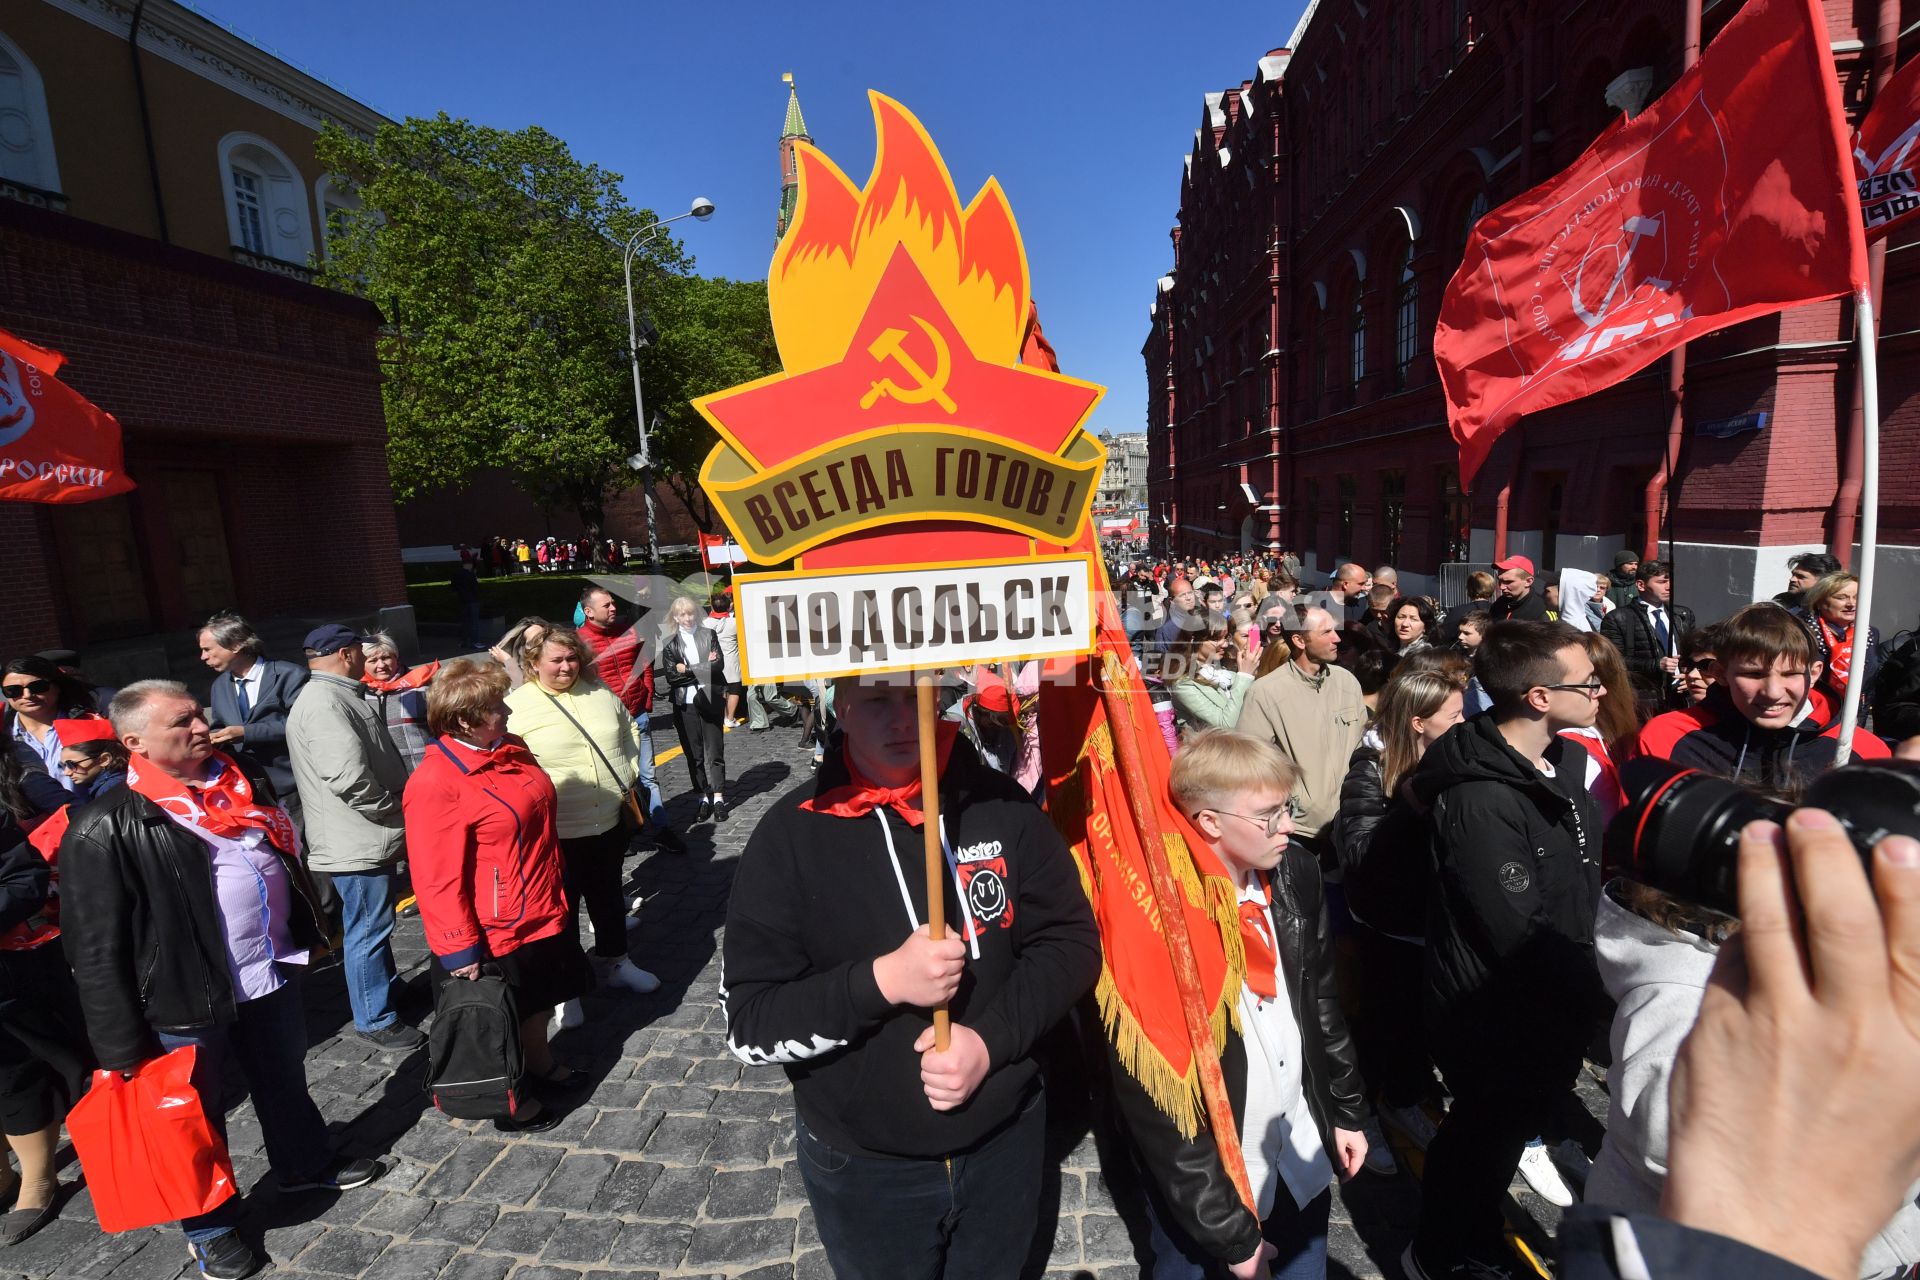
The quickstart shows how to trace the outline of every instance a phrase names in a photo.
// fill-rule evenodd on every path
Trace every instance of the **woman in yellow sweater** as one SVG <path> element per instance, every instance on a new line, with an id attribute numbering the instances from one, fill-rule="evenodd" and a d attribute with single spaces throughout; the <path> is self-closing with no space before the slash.
<path id="1" fill-rule="evenodd" d="M 628 954 L 627 925 L 620 875 L 630 839 L 620 819 L 625 794 L 638 777 L 640 743 L 635 723 L 616 694 L 594 677 L 591 653 L 573 629 L 552 625 L 521 653 L 520 664 L 528 679 L 506 697 L 512 728 L 553 781 L 557 795 L 556 823 L 563 857 L 563 880 L 569 907 L 576 919 L 583 900 L 593 928 L 592 958 L 603 985 L 646 994 L 658 988 L 659 979 L 636 966 Z M 555 1010 L 561 1027 L 577 1025 L 581 1016 L 576 1002 Z"/>

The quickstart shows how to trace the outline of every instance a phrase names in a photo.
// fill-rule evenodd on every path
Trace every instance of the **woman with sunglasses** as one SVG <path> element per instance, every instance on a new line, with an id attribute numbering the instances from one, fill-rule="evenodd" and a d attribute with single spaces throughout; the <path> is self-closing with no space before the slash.
<path id="1" fill-rule="evenodd" d="M 72 791 L 58 767 L 62 745 L 53 723 L 62 718 L 81 720 L 99 719 L 89 689 L 50 661 L 35 655 L 8 660 L 0 677 L 0 695 L 4 695 L 6 706 L 4 717 L 9 745 L 24 766 L 42 771 Z"/>

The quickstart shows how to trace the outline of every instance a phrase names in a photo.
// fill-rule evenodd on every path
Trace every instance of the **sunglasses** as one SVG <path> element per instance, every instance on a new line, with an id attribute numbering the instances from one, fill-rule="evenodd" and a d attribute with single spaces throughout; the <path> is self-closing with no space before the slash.
<path id="1" fill-rule="evenodd" d="M 46 679 L 36 679 L 24 684 L 0 686 L 0 693 L 9 699 L 18 699 L 43 695 L 54 687 L 53 682 Z"/>
<path id="2" fill-rule="evenodd" d="M 58 762 L 58 768 L 63 772 L 74 772 L 92 767 L 95 762 L 94 760 L 62 760 Z"/>

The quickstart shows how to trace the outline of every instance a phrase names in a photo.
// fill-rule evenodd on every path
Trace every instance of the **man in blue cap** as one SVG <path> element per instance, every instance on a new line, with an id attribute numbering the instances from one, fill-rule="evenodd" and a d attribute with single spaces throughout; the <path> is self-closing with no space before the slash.
<path id="1" fill-rule="evenodd" d="M 363 695 L 364 637 L 346 625 L 330 624 L 310 631 L 303 642 L 310 678 L 288 715 L 287 736 L 294 776 L 304 800 L 306 866 L 329 877 L 340 897 L 343 934 L 342 963 L 358 1036 L 385 1053 L 406 1053 L 424 1045 L 424 1035 L 398 1020 L 391 994 L 396 969 L 390 947 L 395 905 L 394 868 L 405 850 L 401 801 L 408 770 L 379 710 Z"/>

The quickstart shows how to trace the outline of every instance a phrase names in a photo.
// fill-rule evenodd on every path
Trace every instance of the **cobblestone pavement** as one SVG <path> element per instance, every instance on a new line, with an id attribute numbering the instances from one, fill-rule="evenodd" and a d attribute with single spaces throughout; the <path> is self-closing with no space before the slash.
<path id="1" fill-rule="evenodd" d="M 734 817 L 726 825 L 689 827 L 693 799 L 682 796 L 669 809 L 692 846 L 687 856 L 643 855 L 633 872 L 647 899 L 633 954 L 665 984 L 653 997 L 587 998 L 588 1024 L 558 1037 L 555 1047 L 594 1081 L 555 1130 L 535 1135 L 503 1135 L 486 1123 L 451 1121 L 424 1103 L 421 1056 L 396 1063 L 354 1039 L 338 968 L 322 971 L 308 980 L 311 1090 L 347 1152 L 388 1158 L 387 1174 L 361 1191 L 280 1197 L 272 1187 L 250 1105 L 231 1113 L 231 1145 L 252 1231 L 284 1277 L 390 1280 L 611 1280 L 699 1276 L 810 1280 L 830 1276 L 794 1165 L 790 1092 L 778 1069 L 745 1069 L 725 1053 L 718 997 L 720 929 L 738 852 L 769 803 L 809 775 L 792 730 L 728 734 Z M 1093 1139 L 1067 1122 L 1055 1141 L 1062 1167 L 1046 1198 L 1058 1211 L 1045 1276 L 1109 1279 L 1138 1276 L 1125 1186 L 1108 1187 Z M 0 1256 L 0 1275 L 166 1280 L 192 1271 L 182 1238 L 173 1228 L 103 1236 L 84 1187 L 70 1189 L 57 1222 Z M 1416 1213 L 1417 1193 L 1406 1171 L 1391 1180 L 1364 1173 L 1334 1208 L 1332 1274 L 1398 1276 L 1397 1256 Z M 430 1008 L 419 922 L 404 919 L 394 942 L 409 993 L 402 1014 L 417 1023 Z M 669 792 L 685 783 L 677 758 L 660 769 Z"/>

